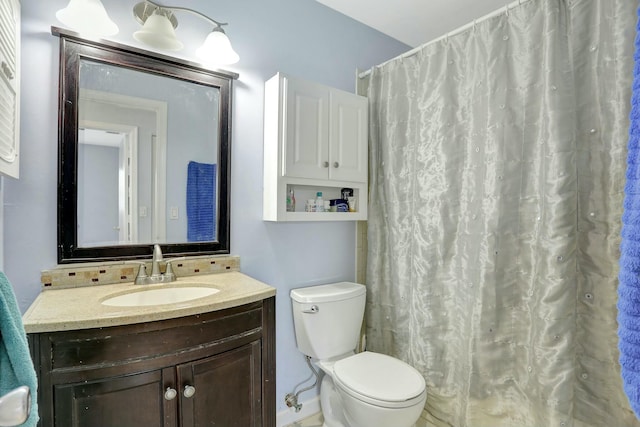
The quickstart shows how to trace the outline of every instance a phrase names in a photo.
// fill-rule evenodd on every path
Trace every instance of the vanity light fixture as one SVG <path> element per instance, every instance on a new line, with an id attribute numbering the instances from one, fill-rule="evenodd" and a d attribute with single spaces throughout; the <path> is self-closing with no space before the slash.
<path id="1" fill-rule="evenodd" d="M 207 64 L 209 62 L 223 64 L 233 64 L 238 62 L 239 58 L 238 54 L 233 49 L 229 40 L 221 26 L 222 24 L 217 24 L 207 36 L 202 46 L 196 50 L 196 55 Z"/>
<path id="2" fill-rule="evenodd" d="M 155 8 L 144 20 L 142 29 L 136 31 L 132 36 L 139 41 L 155 48 L 172 51 L 181 50 L 184 44 L 177 39 L 174 29 L 177 25 L 177 21 L 171 12 L 166 9 Z M 136 14 L 136 18 L 140 18 Z"/>
<path id="3" fill-rule="evenodd" d="M 201 47 L 196 50 L 196 55 L 207 65 L 228 65 L 236 63 L 239 59 L 238 55 L 233 49 L 229 40 L 222 27 L 229 24 L 218 22 L 195 10 L 183 7 L 162 6 L 148 0 L 135 4 L 133 11 L 135 18 L 143 25 L 142 29 L 134 33 L 134 38 L 139 41 L 155 48 L 167 50 L 179 50 L 184 46 L 177 38 L 174 30 L 178 24 L 174 11 L 184 11 L 198 16 L 214 25 L 213 30 L 209 33 Z"/>
<path id="4" fill-rule="evenodd" d="M 65 25 L 82 34 L 87 34 L 93 36 L 109 36 L 117 34 L 119 30 L 117 25 L 110 19 L 103 5 L 100 0 L 70 0 L 68 5 L 56 13 L 57 19 Z"/>

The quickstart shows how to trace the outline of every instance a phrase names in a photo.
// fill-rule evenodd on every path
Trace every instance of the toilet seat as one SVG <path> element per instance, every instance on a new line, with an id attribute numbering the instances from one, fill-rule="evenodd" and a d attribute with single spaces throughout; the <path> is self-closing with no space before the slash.
<path id="1" fill-rule="evenodd" d="M 337 361 L 333 367 L 333 379 L 337 386 L 343 391 L 357 399 L 374 405 L 389 408 L 400 408 L 412 406 L 418 403 L 423 399 L 426 392 L 426 384 L 424 379 L 418 371 L 406 363 L 392 357 L 377 353 L 367 351 Z"/>

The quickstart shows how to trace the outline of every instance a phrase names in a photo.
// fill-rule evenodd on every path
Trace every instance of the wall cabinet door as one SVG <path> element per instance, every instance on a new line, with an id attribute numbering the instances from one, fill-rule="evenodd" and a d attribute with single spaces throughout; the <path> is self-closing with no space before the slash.
<path id="1" fill-rule="evenodd" d="M 330 151 L 329 179 L 334 180 L 360 182 L 367 182 L 368 166 L 368 106 L 366 98 L 341 91 L 332 90 L 330 96 L 331 100 L 330 139 Z"/>
<path id="2" fill-rule="evenodd" d="M 284 176 L 323 179 L 328 179 L 329 153 L 329 93 L 328 88 L 314 83 L 301 81 L 285 77 L 284 82 L 286 95 L 283 115 L 284 129 Z"/>

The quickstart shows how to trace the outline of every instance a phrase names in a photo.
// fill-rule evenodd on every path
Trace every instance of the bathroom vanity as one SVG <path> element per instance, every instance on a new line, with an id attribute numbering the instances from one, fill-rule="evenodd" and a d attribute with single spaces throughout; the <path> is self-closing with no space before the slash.
<path id="1" fill-rule="evenodd" d="M 159 426 L 198 426 L 209 425 L 249 427 L 275 426 L 275 289 L 238 272 L 180 278 L 171 284 L 143 286 L 144 290 L 153 289 L 213 286 L 218 292 L 210 296 L 169 304 L 113 307 L 103 303 L 114 297 L 141 292 L 141 287 L 129 283 L 43 291 L 25 315 L 24 321 L 39 380 L 38 394 L 42 426 L 116 426 L 120 427 Z"/>
<path id="2" fill-rule="evenodd" d="M 230 163 L 232 84 L 238 74 L 206 69 L 195 63 L 104 40 L 84 39 L 77 33 L 53 27 L 51 32 L 60 38 L 58 245 L 58 267 L 42 273 L 43 290 L 23 317 L 39 380 L 38 399 L 42 427 L 143 427 L 167 426 L 275 427 L 275 289 L 240 273 L 237 261 L 230 254 Z M 124 133 L 128 135 L 114 154 L 121 164 L 107 173 L 125 170 L 130 178 L 108 188 L 109 194 L 121 195 L 127 206 L 83 203 L 85 194 L 105 194 L 105 189 L 88 187 L 93 180 L 87 173 L 104 160 L 92 154 L 93 161 L 79 162 L 90 148 L 79 135 L 88 131 Z M 203 226 L 209 234 L 192 238 L 183 232 L 190 224 L 177 210 L 188 197 L 188 165 L 195 160 L 216 168 L 212 174 L 196 181 L 214 184 L 213 202 L 215 217 Z M 173 257 L 171 267 L 178 278 L 176 282 L 134 285 L 148 282 L 131 263 L 147 263 L 153 249 L 152 275 L 162 252 Z M 166 182 L 175 183 L 170 193 L 163 187 Z M 87 217 L 102 223 L 88 224 Z M 169 220 L 166 212 L 175 212 Z"/>

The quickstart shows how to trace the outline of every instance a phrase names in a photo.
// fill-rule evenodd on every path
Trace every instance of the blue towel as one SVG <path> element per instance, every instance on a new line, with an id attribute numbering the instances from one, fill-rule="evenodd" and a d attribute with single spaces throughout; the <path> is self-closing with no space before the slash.
<path id="1" fill-rule="evenodd" d="M 0 330 L 1 334 L 0 345 L 0 397 L 16 388 L 25 385 L 29 387 L 31 394 L 31 409 L 29 419 L 20 426 L 36 426 L 38 420 L 37 395 L 37 379 L 33 364 L 28 347 L 27 339 L 15 296 L 12 287 L 4 273 L 0 272 Z"/>
<path id="2" fill-rule="evenodd" d="M 187 241 L 192 242 L 212 241 L 216 240 L 215 230 L 216 216 L 216 164 L 208 164 L 191 161 L 188 165 L 187 190 L 186 202 L 187 218 Z"/>
<path id="3" fill-rule="evenodd" d="M 618 295 L 618 327 L 621 373 L 625 392 L 636 417 L 640 418 L 640 179 L 640 111 L 640 21 L 638 21 L 635 43 L 635 61 L 632 92 L 626 180 L 625 190 L 624 211 L 622 219 L 622 236 Z"/>

